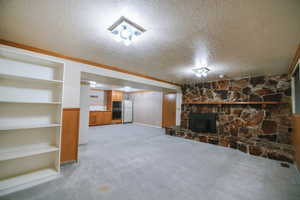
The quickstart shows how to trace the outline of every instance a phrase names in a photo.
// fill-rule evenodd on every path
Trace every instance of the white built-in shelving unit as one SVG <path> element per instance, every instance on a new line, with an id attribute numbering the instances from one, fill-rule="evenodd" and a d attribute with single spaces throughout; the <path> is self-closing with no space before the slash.
<path id="1" fill-rule="evenodd" d="M 63 78 L 64 64 L 62 63 L 34 56 L 8 49 L 0 48 L 0 196 L 36 185 L 59 177 L 60 169 L 60 154 L 61 124 L 63 84 Z"/>

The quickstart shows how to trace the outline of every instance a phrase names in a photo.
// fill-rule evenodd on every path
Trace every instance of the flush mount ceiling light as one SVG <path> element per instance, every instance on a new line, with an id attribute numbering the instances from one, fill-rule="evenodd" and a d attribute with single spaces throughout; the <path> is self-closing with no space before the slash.
<path id="1" fill-rule="evenodd" d="M 97 83 L 94 81 L 89 81 L 90 87 L 92 88 L 101 87 L 102 85 Z"/>
<path id="2" fill-rule="evenodd" d="M 143 33 L 146 31 L 145 29 L 129 20 L 122 16 L 120 19 L 119 19 L 110 27 L 108 29 L 111 33 L 115 41 L 119 42 L 123 41 L 126 46 L 128 46 L 134 41 Z"/>
<path id="3" fill-rule="evenodd" d="M 207 77 L 208 73 L 210 70 L 209 69 L 205 67 L 203 67 L 199 68 L 193 69 L 194 74 L 198 77 L 200 78 L 205 77 Z"/>
<path id="4" fill-rule="evenodd" d="M 125 86 L 124 89 L 125 92 L 127 92 L 131 91 L 131 87 L 127 86 Z"/>
<path id="5" fill-rule="evenodd" d="M 96 86 L 96 82 L 94 81 L 89 81 L 90 87 L 95 88 Z"/>

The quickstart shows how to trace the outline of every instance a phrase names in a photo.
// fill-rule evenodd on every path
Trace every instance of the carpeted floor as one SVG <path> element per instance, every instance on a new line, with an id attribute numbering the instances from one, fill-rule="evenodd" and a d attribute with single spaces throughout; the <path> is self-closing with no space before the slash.
<path id="1" fill-rule="evenodd" d="M 294 166 L 287 168 L 281 167 L 279 162 L 249 155 L 227 148 L 165 135 L 163 129 L 128 124 L 126 125 L 114 125 L 94 127 L 90 128 L 89 144 L 80 147 L 79 154 L 80 162 L 62 167 L 62 178 L 22 191 L 5 196 L 0 199 L 17 200 L 120 200 L 219 200 L 300 200 L 300 177 Z"/>

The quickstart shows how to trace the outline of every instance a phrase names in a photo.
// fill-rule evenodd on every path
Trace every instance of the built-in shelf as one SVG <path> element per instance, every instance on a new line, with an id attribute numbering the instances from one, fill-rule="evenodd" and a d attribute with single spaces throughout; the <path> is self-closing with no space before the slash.
<path id="1" fill-rule="evenodd" d="M 22 125 L 6 126 L 0 126 L 0 131 L 11 130 L 26 129 L 44 128 L 53 127 L 58 127 L 62 126 L 59 124 L 54 123 L 50 124 L 45 124 L 29 125 Z"/>
<path id="2" fill-rule="evenodd" d="M 17 190 L 27 188 L 23 186 L 25 185 L 29 185 L 33 186 L 38 184 L 44 182 L 51 180 L 58 177 L 59 173 L 53 168 L 46 168 L 22 175 L 6 179 L 0 181 L 0 195 L 3 195 Z"/>
<path id="3" fill-rule="evenodd" d="M 12 101 L 0 100 L 0 103 L 12 103 L 27 104 L 50 104 L 59 105 L 62 103 L 60 102 L 55 102 L 47 101 L 49 102 L 45 101 Z"/>
<path id="4" fill-rule="evenodd" d="M 206 105 L 226 105 L 224 104 L 229 105 L 269 105 L 267 104 L 273 105 L 284 104 L 283 102 L 269 101 L 263 101 L 265 102 L 261 101 L 263 102 L 183 102 L 183 104 L 193 104 L 197 105 L 195 104 Z"/>
<path id="5" fill-rule="evenodd" d="M 62 112 L 63 86 L 64 63 L 50 60 L 9 49 L 2 47 L 0 49 L 0 196 L 6 194 L 31 187 L 58 177 L 60 172 L 60 155 Z"/>
<path id="6" fill-rule="evenodd" d="M 19 80 L 29 82 L 27 81 L 38 83 L 55 84 L 61 84 L 64 82 L 61 80 L 56 80 L 44 79 L 32 77 L 28 77 L 16 75 L 6 74 L 0 73 L 0 79 L 13 80 Z"/>
<path id="7" fill-rule="evenodd" d="M 22 147 L 11 150 L 0 150 L 0 161 L 10 160 L 20 158 L 36 155 L 51 152 L 60 150 L 57 147 L 48 145 L 32 145 L 34 146 L 26 147 Z"/>

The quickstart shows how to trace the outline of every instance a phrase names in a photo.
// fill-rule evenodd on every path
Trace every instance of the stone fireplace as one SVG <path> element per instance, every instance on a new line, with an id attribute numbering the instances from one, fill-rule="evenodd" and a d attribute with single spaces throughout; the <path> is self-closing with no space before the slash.
<path id="1" fill-rule="evenodd" d="M 250 102 L 271 101 L 282 102 L 282 104 L 276 105 L 238 105 L 234 104 L 218 105 L 209 104 L 205 105 L 189 104 L 182 104 L 181 126 L 166 129 L 166 134 L 177 136 L 231 148 L 237 149 L 243 152 L 272 159 L 290 162 L 294 162 L 294 151 L 291 142 L 291 111 L 290 98 L 291 94 L 290 81 L 287 75 L 279 75 L 277 76 L 264 76 L 240 79 L 238 80 L 224 80 L 213 82 L 204 82 L 193 85 L 185 85 L 182 87 L 183 95 L 183 102 L 191 102 L 195 101 L 208 102 Z M 215 128 L 211 125 L 209 120 L 205 120 L 201 125 L 191 119 L 196 116 L 198 120 L 210 116 L 215 116 Z M 215 131 L 207 131 L 211 129 Z"/>

